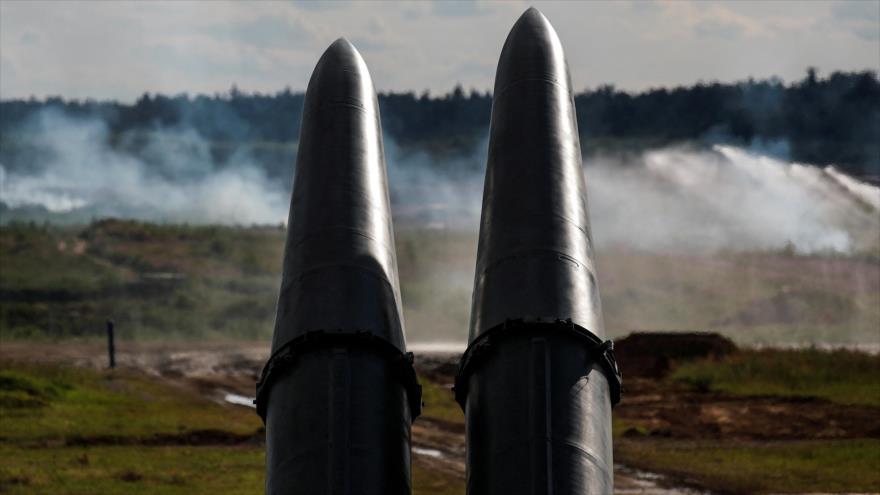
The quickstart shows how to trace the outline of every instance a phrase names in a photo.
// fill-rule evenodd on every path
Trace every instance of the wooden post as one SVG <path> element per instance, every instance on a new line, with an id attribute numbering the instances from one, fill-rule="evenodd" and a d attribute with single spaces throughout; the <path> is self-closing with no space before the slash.
<path id="1" fill-rule="evenodd" d="M 115 356 L 114 333 L 114 322 L 111 320 L 107 320 L 106 324 L 107 326 L 107 338 L 108 346 L 109 366 L 111 369 L 115 368 Z"/>

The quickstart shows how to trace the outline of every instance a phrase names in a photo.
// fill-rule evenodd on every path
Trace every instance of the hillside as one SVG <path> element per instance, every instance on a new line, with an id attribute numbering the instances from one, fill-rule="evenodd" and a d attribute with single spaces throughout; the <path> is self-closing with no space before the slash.
<path id="1" fill-rule="evenodd" d="M 120 339 L 149 340 L 221 338 L 267 340 L 271 337 L 285 232 L 280 228 L 165 225 L 106 219 L 81 227 L 17 224 L 0 227 L 0 336 L 4 339 L 102 338 L 106 319 L 114 319 Z M 877 346 L 877 330 L 880 326 L 880 263 L 871 255 L 798 254 L 792 251 L 761 251 L 709 254 L 658 254 L 626 249 L 598 250 L 597 263 L 607 331 L 615 337 L 637 330 L 712 330 L 729 336 L 739 343 L 789 345 L 850 345 Z M 398 228 L 396 235 L 407 332 L 409 342 L 465 342 L 476 246 L 475 234 L 453 230 Z"/>

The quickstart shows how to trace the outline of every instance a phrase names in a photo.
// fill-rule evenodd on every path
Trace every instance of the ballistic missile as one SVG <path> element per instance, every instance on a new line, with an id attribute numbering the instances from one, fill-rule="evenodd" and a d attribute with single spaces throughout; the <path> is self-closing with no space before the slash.
<path id="1" fill-rule="evenodd" d="M 398 276 L 378 103 L 367 66 L 354 46 L 340 38 L 327 49 L 313 71 L 305 98 L 271 354 L 257 386 L 257 411 L 266 423 L 266 494 L 407 494 L 411 492 L 411 421 L 420 413 L 420 390 L 412 365 L 412 355 L 406 352 Z"/>
<path id="2" fill-rule="evenodd" d="M 606 342 L 594 263 L 584 176 L 570 77 L 560 40 L 545 16 L 532 7 L 519 18 L 506 39 L 496 73 L 468 347 L 461 361 L 455 388 L 456 398 L 466 414 L 467 486 L 468 494 L 511 493 L 548 494 L 607 494 L 613 492 L 611 409 L 620 397 L 620 380 L 610 340 Z"/>

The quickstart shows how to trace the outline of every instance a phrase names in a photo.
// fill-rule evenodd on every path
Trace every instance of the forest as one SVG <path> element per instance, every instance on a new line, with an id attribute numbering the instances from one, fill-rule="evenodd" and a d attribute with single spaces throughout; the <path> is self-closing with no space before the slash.
<path id="1" fill-rule="evenodd" d="M 690 87 L 660 88 L 634 93 L 606 85 L 574 94 L 582 145 L 586 154 L 596 150 L 637 150 L 679 143 L 735 144 L 798 162 L 821 165 L 834 164 L 854 176 L 880 176 L 880 81 L 875 71 L 835 72 L 823 78 L 810 68 L 801 80 L 787 84 L 776 78 L 728 83 L 698 83 Z M 99 119 L 106 126 L 112 139 L 158 129 L 192 129 L 215 145 L 261 144 L 296 144 L 304 95 L 287 88 L 274 94 L 244 93 L 234 85 L 227 93 L 210 95 L 166 95 L 145 93 L 133 103 L 91 100 L 75 100 L 56 97 L 4 100 L 0 104 L 0 161 L 8 170 L 25 168 L 37 143 L 26 144 L 36 115 L 48 109 L 70 117 Z M 445 95 L 409 92 L 391 92 L 378 94 L 385 135 L 403 149 L 423 150 L 440 156 L 470 153 L 485 140 L 491 113 L 492 97 L 489 92 L 467 91 L 459 85 Z"/>

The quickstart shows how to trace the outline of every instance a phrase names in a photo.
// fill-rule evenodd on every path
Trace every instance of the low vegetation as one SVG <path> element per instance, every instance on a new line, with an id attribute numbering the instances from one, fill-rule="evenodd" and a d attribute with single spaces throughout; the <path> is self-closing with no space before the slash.
<path id="1" fill-rule="evenodd" d="M 866 354 L 842 350 L 830 352 L 812 349 L 802 351 L 782 350 L 766 350 L 742 352 L 728 356 L 721 360 L 710 359 L 682 364 L 672 375 L 672 379 L 689 385 L 701 390 L 744 396 L 768 395 L 791 397 L 808 397 L 825 399 L 845 405 L 866 405 L 880 407 L 880 359 Z"/>
<path id="2" fill-rule="evenodd" d="M 222 495 L 262 493 L 264 450 L 261 446 L 227 447 L 213 446 L 109 446 L 24 448 L 0 444 L 0 455 L 5 460 L 0 469 L 0 493 L 19 494 L 45 493 L 78 495 L 83 494 L 155 494 L 159 495 L 188 494 Z"/>
<path id="3" fill-rule="evenodd" d="M 462 424 L 464 423 L 464 416 L 460 406 L 454 399 L 452 391 L 450 388 L 421 377 L 420 382 L 422 389 L 422 399 L 423 405 L 422 412 L 422 416 L 433 419 Z"/>
<path id="4" fill-rule="evenodd" d="M 82 227 L 16 223 L 0 227 L 0 340 L 102 339 L 107 318 L 115 321 L 120 340 L 229 339 L 271 339 L 285 235 L 284 228 L 165 225 L 119 220 L 101 220 Z M 621 250 L 598 252 L 597 261 L 608 336 L 618 337 L 633 331 L 709 330 L 721 333 L 741 344 L 834 342 L 852 344 L 876 342 L 880 316 L 880 264 L 877 257 L 819 255 L 803 256 L 783 252 L 721 253 L 713 256 L 657 254 Z M 466 335 L 476 249 L 475 232 L 403 228 L 395 232 L 408 340 L 464 341 Z"/>
<path id="5" fill-rule="evenodd" d="M 64 494 L 258 494 L 263 492 L 265 450 L 262 440 L 262 424 L 252 409 L 214 404 L 189 390 L 162 383 L 132 371 L 98 371 L 60 366 L 28 365 L 6 361 L 0 364 L 0 480 L 0 493 L 19 494 L 43 493 Z M 413 463 L 414 495 L 461 493 L 459 481 Z"/>
<path id="6" fill-rule="evenodd" d="M 876 439 L 865 439 L 829 441 L 762 442 L 722 444 L 716 441 L 692 441 L 615 439 L 615 460 L 637 468 L 663 473 L 719 493 L 873 493 L 880 484 L 880 441 Z"/>
<path id="7" fill-rule="evenodd" d="M 276 228 L 233 228 L 150 224 L 131 221 L 104 220 L 83 228 L 16 224 L 0 228 L 0 257 L 3 267 L 0 277 L 0 333 L 3 339 L 32 339 L 91 338 L 103 336 L 106 319 L 115 320 L 121 339 L 177 339 L 218 337 L 246 339 L 269 338 L 271 334 L 284 231 Z"/>
<path id="8" fill-rule="evenodd" d="M 0 455 L 4 460 L 0 468 L 0 493 L 113 494 L 167 494 L 200 493 L 209 494 L 260 493 L 265 450 L 258 444 L 246 440 L 261 437 L 261 422 L 252 411 L 210 403 L 188 390 L 164 384 L 131 371 L 97 371 L 68 367 L 2 362 L 0 374 Z"/>
<path id="9" fill-rule="evenodd" d="M 215 494 L 262 493 L 264 459 L 262 424 L 252 410 L 213 403 L 183 385 L 168 384 L 130 370 L 100 371 L 63 366 L 1 361 L 0 366 L 0 480 L 0 493 Z M 689 440 L 649 435 L 647 430 L 638 435 L 624 434 L 639 427 L 617 420 L 614 425 L 616 462 L 658 473 L 722 493 L 870 492 L 880 485 L 880 440 L 873 438 L 822 440 Z M 701 373 L 722 369 L 710 379 L 709 387 L 721 394 L 785 393 L 785 388 L 775 389 L 767 375 L 779 375 L 797 383 L 798 394 L 848 403 L 875 404 L 873 398 L 864 403 L 861 393 L 826 393 L 839 381 L 851 380 L 868 390 L 876 379 L 877 357 L 812 351 L 752 351 L 733 354 L 720 361 L 685 363 L 665 381 L 702 384 Z M 462 414 L 448 387 L 422 377 L 425 418 L 462 424 Z M 414 494 L 463 494 L 461 479 L 430 468 L 415 457 L 413 466 Z M 724 388 L 737 380 L 755 381 L 755 389 Z M 842 380 L 833 379 L 830 371 L 836 365 Z"/>
<path id="10" fill-rule="evenodd" d="M 222 438 L 246 438 L 260 434 L 261 422 L 252 411 L 239 408 L 215 407 L 189 390 L 169 386 L 132 371 L 121 370 L 100 372 L 86 369 L 56 366 L 13 364 L 3 361 L 0 373 L 0 406 L 2 414 L 0 437 L 5 444 L 26 445 L 37 444 L 83 444 L 172 442 L 185 443 L 193 438 L 216 436 Z"/>

